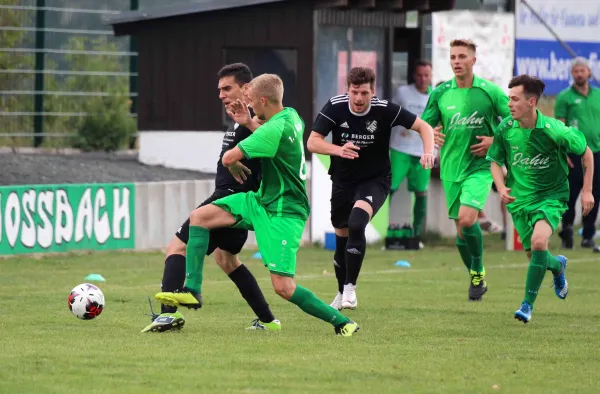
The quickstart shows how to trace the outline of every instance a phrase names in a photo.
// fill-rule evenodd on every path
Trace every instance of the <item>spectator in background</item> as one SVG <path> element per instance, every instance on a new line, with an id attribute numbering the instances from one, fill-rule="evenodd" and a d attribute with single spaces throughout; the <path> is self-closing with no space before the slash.
<path id="1" fill-rule="evenodd" d="M 408 191 L 415 194 L 415 200 L 413 208 L 413 235 L 415 240 L 411 243 L 420 248 L 420 236 L 427 209 L 427 192 L 431 173 L 431 169 L 425 169 L 420 163 L 420 159 L 423 153 L 423 142 L 418 132 L 397 125 L 392 131 L 390 142 L 390 155 L 392 176 L 391 189 L 391 197 L 395 193 L 404 179 L 408 178 Z M 398 87 L 393 102 L 419 116 L 421 115 L 427 104 L 431 90 L 432 66 L 430 62 L 425 60 L 419 60 L 415 66 L 414 77 L 415 83 Z"/>
<path id="2" fill-rule="evenodd" d="M 595 224 L 598 213 L 600 194 L 600 89 L 589 85 L 589 81 L 592 75 L 588 60 L 582 57 L 577 57 L 572 61 L 571 72 L 573 84 L 558 94 L 555 104 L 555 117 L 567 125 L 577 129 L 585 135 L 587 143 L 594 156 L 594 173 L 592 191 L 595 201 L 594 207 L 589 214 L 582 219 L 583 227 L 581 247 L 586 248 L 594 248 L 594 252 L 600 252 L 600 248 L 595 246 L 594 237 L 596 230 Z M 575 205 L 583 184 L 584 172 L 580 157 L 570 155 L 568 160 L 569 174 L 570 198 L 568 204 L 568 209 L 562 216 L 562 229 L 559 235 L 562 240 L 562 247 L 569 249 L 573 249 L 573 227 L 575 216 Z"/>

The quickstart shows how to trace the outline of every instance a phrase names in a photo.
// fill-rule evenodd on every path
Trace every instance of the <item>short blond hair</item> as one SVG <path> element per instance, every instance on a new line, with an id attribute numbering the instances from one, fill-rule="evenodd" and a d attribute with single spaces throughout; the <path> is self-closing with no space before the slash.
<path id="1" fill-rule="evenodd" d="M 261 74 L 253 79 L 250 83 L 251 89 L 260 97 L 264 97 L 268 99 L 268 101 L 274 104 L 278 104 L 282 103 L 284 91 L 283 83 L 281 79 L 278 75 L 274 74 Z"/>
<path id="2" fill-rule="evenodd" d="M 469 39 L 455 39 L 450 42 L 450 47 L 466 47 L 474 52 L 476 52 L 477 45 L 471 40 Z"/>

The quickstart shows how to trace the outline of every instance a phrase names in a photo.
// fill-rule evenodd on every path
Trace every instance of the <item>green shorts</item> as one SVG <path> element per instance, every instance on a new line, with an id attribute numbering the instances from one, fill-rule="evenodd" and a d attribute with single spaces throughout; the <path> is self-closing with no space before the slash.
<path id="1" fill-rule="evenodd" d="M 237 222 L 233 227 L 246 229 L 254 231 L 259 249 L 264 263 L 271 273 L 294 278 L 296 266 L 296 255 L 300 245 L 306 221 L 300 218 L 280 217 L 275 216 L 266 210 L 261 204 L 259 194 L 252 192 L 234 194 L 217 200 L 212 203 L 233 215 Z"/>
<path id="2" fill-rule="evenodd" d="M 396 191 L 404 179 L 408 177 L 408 192 L 426 192 L 430 181 L 431 170 L 427 170 L 422 167 L 420 163 L 420 157 L 410 155 L 390 148 L 390 155 L 392 174 L 392 179 L 391 190 Z"/>
<path id="3" fill-rule="evenodd" d="M 547 200 L 524 207 L 515 212 L 511 212 L 514 226 L 518 233 L 524 249 L 527 251 L 531 250 L 531 239 L 536 222 L 540 220 L 545 220 L 551 227 L 554 233 L 560 223 L 563 215 L 567 208 L 567 203 L 556 200 Z"/>
<path id="4" fill-rule="evenodd" d="M 493 181 L 490 171 L 479 171 L 468 175 L 462 182 L 456 182 L 442 181 L 445 196 L 448 209 L 448 217 L 457 221 L 460 208 L 460 206 L 467 206 L 475 209 L 481 211 L 485 205 L 487 199 L 490 192 Z"/>

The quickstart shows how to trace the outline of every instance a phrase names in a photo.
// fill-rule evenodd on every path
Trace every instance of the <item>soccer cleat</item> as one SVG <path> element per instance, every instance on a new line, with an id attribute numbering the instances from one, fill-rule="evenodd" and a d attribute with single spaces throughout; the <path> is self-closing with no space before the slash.
<path id="1" fill-rule="evenodd" d="M 581 242 L 581 247 L 584 248 L 594 248 L 595 246 L 595 241 L 592 239 L 583 239 Z"/>
<path id="2" fill-rule="evenodd" d="M 559 236 L 561 239 L 562 248 L 569 249 L 573 249 L 573 228 L 571 227 L 565 227 L 559 232 Z"/>
<path id="3" fill-rule="evenodd" d="M 165 305 L 179 307 L 183 306 L 192 309 L 198 309 L 202 307 L 203 302 L 202 297 L 200 293 L 196 293 L 184 287 L 183 289 L 180 289 L 173 292 L 161 292 L 156 294 L 155 297 L 158 301 Z"/>
<path id="4" fill-rule="evenodd" d="M 348 321 L 348 322 L 336 327 L 335 326 L 335 331 L 336 335 L 340 335 L 345 337 L 349 337 L 354 335 L 354 333 L 358 332 L 360 328 L 358 324 L 351 320 Z"/>
<path id="5" fill-rule="evenodd" d="M 556 296 L 560 299 L 565 299 L 568 293 L 568 285 L 565 273 L 567 265 L 567 259 L 564 255 L 559 255 L 555 258 L 560 262 L 562 268 L 559 274 L 553 275 L 553 279 L 555 291 Z"/>
<path id="6" fill-rule="evenodd" d="M 338 292 L 333 301 L 330 305 L 332 307 L 339 311 L 342 309 L 342 303 L 343 297 L 342 293 L 340 293 Z"/>
<path id="7" fill-rule="evenodd" d="M 485 280 L 485 272 L 478 273 L 474 271 L 470 271 L 471 281 L 469 289 L 469 301 L 481 301 L 483 296 L 488 290 L 486 281 Z"/>
<path id="8" fill-rule="evenodd" d="M 520 307 L 514 314 L 514 318 L 526 324 L 531 320 L 532 309 L 533 309 L 532 305 L 527 302 L 523 302 Z"/>
<path id="9" fill-rule="evenodd" d="M 479 218 L 478 221 L 481 229 L 489 233 L 498 233 L 502 231 L 503 230 L 502 226 L 501 226 L 488 218 Z"/>
<path id="10" fill-rule="evenodd" d="M 152 323 L 146 327 L 140 332 L 163 332 L 173 330 L 179 330 L 184 327 L 185 321 L 183 316 L 179 311 L 174 313 L 163 313 L 153 318 Z"/>
<path id="11" fill-rule="evenodd" d="M 356 285 L 350 284 L 346 284 L 348 285 L 344 285 L 344 291 L 341 305 L 342 309 L 350 309 L 354 310 L 358 305 L 356 293 Z"/>
<path id="12" fill-rule="evenodd" d="M 280 321 L 276 319 L 268 323 L 262 322 L 258 319 L 258 318 L 253 321 L 251 326 L 245 329 L 248 330 L 255 330 L 276 331 L 280 331 L 281 329 L 281 323 Z"/>

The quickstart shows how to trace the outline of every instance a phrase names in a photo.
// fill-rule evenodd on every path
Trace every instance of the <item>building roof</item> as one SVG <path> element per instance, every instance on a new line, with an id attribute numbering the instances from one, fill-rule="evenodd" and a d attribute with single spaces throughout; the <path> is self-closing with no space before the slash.
<path id="1" fill-rule="evenodd" d="M 171 17 L 183 15 L 228 9 L 249 6 L 285 1 L 287 0 L 196 0 L 196 2 L 190 4 L 168 5 L 170 6 L 157 7 L 135 11 L 123 12 L 107 21 L 108 25 L 115 25 L 139 22 Z"/>

